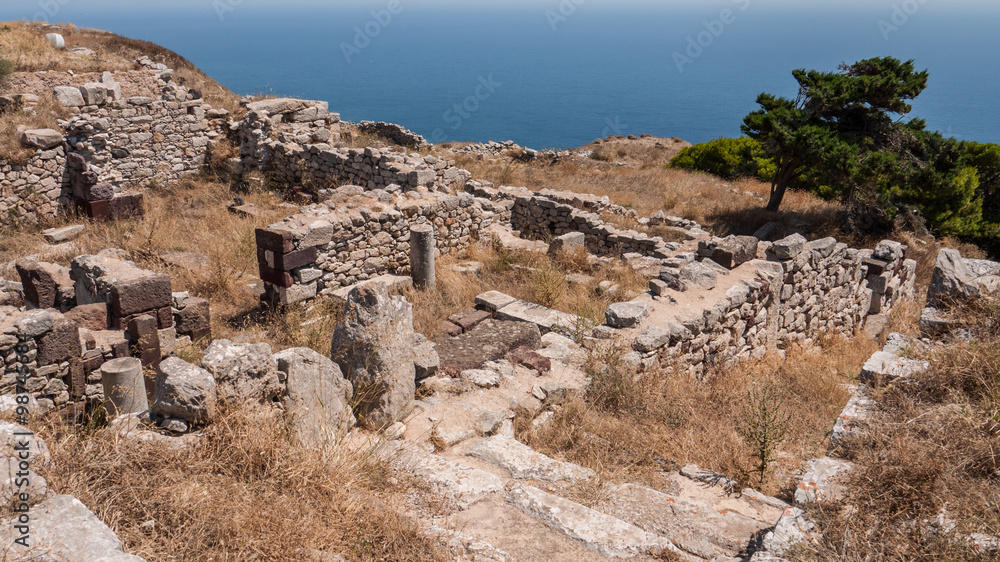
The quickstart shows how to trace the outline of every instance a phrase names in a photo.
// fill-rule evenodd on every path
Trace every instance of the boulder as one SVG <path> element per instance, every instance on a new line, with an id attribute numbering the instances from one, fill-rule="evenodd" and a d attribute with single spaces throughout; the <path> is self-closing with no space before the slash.
<path id="1" fill-rule="evenodd" d="M 25 300 L 36 308 L 59 308 L 63 302 L 63 296 L 73 290 L 73 284 L 67 268 L 54 264 L 39 262 L 33 259 L 23 259 L 15 261 L 15 267 L 23 287 Z"/>
<path id="2" fill-rule="evenodd" d="M 617 328 L 628 328 L 635 327 L 641 324 L 650 313 L 650 307 L 648 303 L 644 302 L 640 302 L 630 301 L 631 302 L 614 303 L 607 308 L 605 316 L 607 325 Z"/>
<path id="3" fill-rule="evenodd" d="M 436 349 L 440 359 L 440 367 L 443 371 L 455 373 L 465 370 L 479 368 L 484 362 L 502 359 L 511 351 L 520 347 L 537 350 L 540 345 L 541 335 L 537 325 L 526 322 L 491 320 L 485 320 L 470 331 L 455 337 L 442 338 L 437 344 Z"/>
<path id="4" fill-rule="evenodd" d="M 279 372 L 286 374 L 285 406 L 296 434 L 304 444 L 331 444 L 354 426 L 356 421 L 351 409 L 350 402 L 353 396 L 353 388 L 350 382 L 345 380 L 339 366 L 328 358 L 308 348 L 296 348 L 285 350 L 275 355 Z"/>
<path id="5" fill-rule="evenodd" d="M 107 101 L 108 93 L 107 85 L 95 82 L 91 82 L 79 87 L 82 95 L 85 105 L 102 105 Z"/>
<path id="6" fill-rule="evenodd" d="M 756 257 L 759 240 L 753 236 L 730 236 L 725 238 L 713 238 L 709 240 L 699 241 L 699 255 L 712 260 L 722 266 L 731 270 Z"/>
<path id="7" fill-rule="evenodd" d="M 794 258 L 804 250 L 807 242 L 805 238 L 800 234 L 796 233 L 780 240 L 774 242 L 771 247 L 771 251 L 776 258 L 780 260 L 786 260 Z"/>
<path id="8" fill-rule="evenodd" d="M 362 426 L 372 429 L 382 429 L 397 421 L 413 401 L 415 389 L 415 374 L 413 345 L 414 339 L 412 306 L 403 297 L 391 296 L 383 285 L 375 284 L 354 289 L 349 293 L 343 314 L 335 329 L 331 344 L 331 355 L 354 386 L 357 405 L 357 415 Z"/>
<path id="9" fill-rule="evenodd" d="M 680 269 L 679 276 L 680 280 L 688 287 L 697 287 L 706 290 L 713 290 L 718 284 L 718 272 L 712 267 L 701 262 L 693 262 Z"/>
<path id="10" fill-rule="evenodd" d="M 195 365 L 186 362 L 176 357 L 169 357 L 159 364 L 157 371 L 155 397 L 151 410 L 161 417 L 179 419 L 192 424 L 197 424 L 211 420 L 215 413 L 216 403 L 216 382 L 211 373 Z"/>
<path id="11" fill-rule="evenodd" d="M 966 265 L 959 251 L 945 248 L 939 251 L 928 292 L 928 303 L 932 306 L 941 308 L 953 302 L 977 297 L 980 293 L 980 288 L 976 281 L 975 273 Z"/>
<path id="12" fill-rule="evenodd" d="M 0 549 L 13 560 L 72 560 L 82 562 L 143 562 L 142 558 L 124 553 L 121 542 L 111 529 L 75 497 L 68 495 L 59 495 L 50 498 L 33 508 L 30 514 L 30 538 L 27 547 L 14 543 L 19 533 L 7 532 L 0 541 Z M 8 529 L 15 529 L 16 517 L 10 517 L 1 523 Z"/>
<path id="13" fill-rule="evenodd" d="M 53 94 L 56 100 L 62 105 L 66 107 L 83 107 L 85 104 L 83 96 L 79 88 L 67 86 L 59 86 L 54 88 Z"/>
<path id="14" fill-rule="evenodd" d="M 267 343 L 251 344 L 239 344 L 226 340 L 216 340 L 211 343 L 205 353 L 201 366 L 212 374 L 218 386 L 217 394 L 219 399 L 231 402 L 258 402 L 269 401 L 281 394 L 281 385 L 278 378 L 276 366 L 272 358 L 271 348 Z"/>
<path id="15" fill-rule="evenodd" d="M 585 235 L 581 232 L 570 232 L 557 237 L 550 242 L 548 252 L 549 256 L 556 256 L 563 253 L 571 254 L 585 249 Z"/>
<path id="16" fill-rule="evenodd" d="M 32 129 L 23 131 L 21 138 L 21 143 L 26 146 L 45 150 L 53 148 L 59 145 L 63 142 L 63 134 L 53 129 Z"/>
<path id="17" fill-rule="evenodd" d="M 424 341 L 414 346 L 414 354 L 415 376 L 416 380 L 419 381 L 433 376 L 438 370 L 440 366 L 440 357 L 436 350 L 434 342 Z"/>

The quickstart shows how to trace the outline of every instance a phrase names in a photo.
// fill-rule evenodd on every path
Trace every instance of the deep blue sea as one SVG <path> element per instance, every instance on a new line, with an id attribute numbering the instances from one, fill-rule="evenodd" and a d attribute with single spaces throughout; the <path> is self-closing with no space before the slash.
<path id="1" fill-rule="evenodd" d="M 742 117 L 755 108 L 755 96 L 764 91 L 793 97 L 797 90 L 790 72 L 796 68 L 835 70 L 839 63 L 886 55 L 915 60 L 918 68 L 930 70 L 929 88 L 915 101 L 912 115 L 926 119 L 929 127 L 962 139 L 1000 143 L 1000 2 L 925 0 L 795 0 L 737 0 L 637 2 L 601 0 L 541 0 L 536 2 L 387 0 L 380 2 L 269 2 L 250 0 L 178 0 L 174 2 L 117 2 L 110 0 L 4 0 L 0 19 L 26 19 L 58 4 L 58 13 L 50 18 L 152 41 L 178 52 L 238 94 L 267 93 L 325 100 L 348 121 L 382 120 L 400 123 L 433 140 L 511 140 L 536 148 L 579 146 L 609 134 L 649 133 L 700 142 L 723 136 L 738 136 Z"/>

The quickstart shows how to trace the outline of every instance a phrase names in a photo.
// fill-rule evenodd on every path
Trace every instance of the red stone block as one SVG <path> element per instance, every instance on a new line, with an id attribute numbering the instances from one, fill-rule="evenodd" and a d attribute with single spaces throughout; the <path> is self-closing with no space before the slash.
<path id="1" fill-rule="evenodd" d="M 41 336 L 37 340 L 38 353 L 37 360 L 39 366 L 43 366 L 55 364 L 74 358 L 79 358 L 81 347 L 78 324 L 74 321 L 63 317 L 55 320 L 53 329 Z"/>
<path id="2" fill-rule="evenodd" d="M 86 375 L 87 371 L 85 366 L 79 358 L 74 358 L 70 360 L 70 374 L 69 389 L 71 400 L 76 401 L 86 397 Z"/>
<path id="3" fill-rule="evenodd" d="M 109 326 L 107 305 L 104 303 L 94 303 L 96 304 L 80 305 L 66 312 L 65 316 L 77 322 L 80 327 L 93 331 L 100 331 L 107 330 Z"/>
<path id="4" fill-rule="evenodd" d="M 259 275 L 262 280 L 277 286 L 286 288 L 294 285 L 294 280 L 291 273 L 272 269 L 260 262 L 259 267 Z"/>
<path id="5" fill-rule="evenodd" d="M 96 201 L 89 201 L 77 199 L 76 203 L 79 211 L 86 216 L 97 221 L 106 222 L 110 220 L 110 200 Z"/>
<path id="6" fill-rule="evenodd" d="M 291 231 L 280 229 L 255 229 L 255 237 L 258 251 L 268 250 L 278 254 L 285 254 L 294 251 L 294 242 Z"/>
<path id="7" fill-rule="evenodd" d="M 175 316 L 177 333 L 181 335 L 189 335 L 194 342 L 211 338 L 210 306 L 207 300 L 200 298 L 189 298 L 184 309 L 180 310 Z"/>
<path id="8" fill-rule="evenodd" d="M 164 274 L 155 274 L 138 278 L 119 281 L 112 286 L 111 293 L 111 310 L 113 317 L 121 318 L 170 306 L 172 301 L 171 284 L 170 276 Z"/>
<path id="9" fill-rule="evenodd" d="M 109 202 L 109 216 L 111 220 L 124 220 L 142 217 L 144 213 L 143 202 L 143 197 L 141 193 L 131 193 L 127 194 L 121 194 L 113 198 Z"/>
<path id="10" fill-rule="evenodd" d="M 158 329 L 166 329 L 173 326 L 173 318 L 172 307 L 166 306 L 157 310 L 157 315 Z"/>

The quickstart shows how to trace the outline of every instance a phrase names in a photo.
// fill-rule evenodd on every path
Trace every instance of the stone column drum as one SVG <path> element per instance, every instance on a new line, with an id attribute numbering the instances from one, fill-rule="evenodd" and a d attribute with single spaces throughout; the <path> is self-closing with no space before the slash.
<path id="1" fill-rule="evenodd" d="M 434 229 L 432 225 L 423 224 L 410 227 L 410 258 L 411 274 L 415 287 L 422 289 L 433 290 L 436 285 L 435 262 L 435 253 L 436 249 L 434 237 Z"/>
<path id="2" fill-rule="evenodd" d="M 148 401 L 142 369 L 142 361 L 136 358 L 119 358 L 104 363 L 101 368 L 102 380 L 106 399 L 104 405 L 109 415 L 113 416 L 145 412 L 148 408 Z"/>

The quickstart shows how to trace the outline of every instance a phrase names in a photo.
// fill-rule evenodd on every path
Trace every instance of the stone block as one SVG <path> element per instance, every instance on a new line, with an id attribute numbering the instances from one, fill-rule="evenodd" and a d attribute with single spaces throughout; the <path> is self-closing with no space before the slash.
<path id="1" fill-rule="evenodd" d="M 79 88 L 81 94 L 85 105 L 103 105 L 107 100 L 108 93 L 107 86 L 100 83 L 92 82 L 85 84 Z"/>
<path id="2" fill-rule="evenodd" d="M 495 312 L 508 305 L 515 302 L 516 298 L 497 291 L 490 291 L 479 295 L 475 299 L 475 304 L 490 312 Z"/>
<path id="3" fill-rule="evenodd" d="M 169 276 L 165 274 L 151 274 L 146 276 L 130 279 L 120 280 L 111 286 L 111 312 L 114 317 L 125 317 L 146 312 L 154 313 L 161 308 L 171 306 L 172 302 L 171 281 Z"/>
<path id="4" fill-rule="evenodd" d="M 771 251 L 776 258 L 780 260 L 784 260 L 793 259 L 805 249 L 806 239 L 800 234 L 796 233 L 780 240 L 774 242 L 771 247 Z"/>
<path id="5" fill-rule="evenodd" d="M 37 361 L 40 366 L 53 365 L 80 356 L 81 346 L 78 326 L 75 322 L 60 315 L 56 315 L 53 324 L 53 329 L 37 339 L 38 351 Z"/>
<path id="6" fill-rule="evenodd" d="M 110 183 L 104 182 L 100 182 L 95 184 L 82 186 L 82 198 L 88 201 L 98 201 L 111 200 L 115 196 L 114 188 Z M 109 208 L 110 212 L 115 212 L 115 203 L 109 203 Z"/>
<path id="7" fill-rule="evenodd" d="M 462 331 L 469 331 L 481 322 L 491 317 L 491 313 L 485 310 L 473 309 L 468 309 L 452 315 L 448 317 L 448 321 L 461 327 Z"/>
<path id="8" fill-rule="evenodd" d="M 21 135 L 21 143 L 28 147 L 36 148 L 46 150 L 59 146 L 63 141 L 63 135 L 58 131 L 51 129 L 32 129 L 24 131 Z"/>
<path id="9" fill-rule="evenodd" d="M 269 250 L 262 250 L 258 249 L 258 263 L 263 264 L 272 269 L 285 272 L 291 272 L 292 270 L 314 264 L 318 256 L 318 251 L 316 247 L 308 247 L 303 249 L 283 254 L 279 254 Z"/>
<path id="10" fill-rule="evenodd" d="M 564 253 L 573 253 L 585 249 L 585 234 L 581 232 L 570 232 L 554 238 L 549 245 L 548 254 L 554 256 Z"/>
<path id="11" fill-rule="evenodd" d="M 72 225 L 59 228 L 52 228 L 45 230 L 42 234 L 47 243 L 52 244 L 57 244 L 74 240 L 80 236 L 85 230 L 85 225 Z"/>
<path id="12" fill-rule="evenodd" d="M 62 105 L 66 107 L 82 107 L 86 105 L 82 94 L 79 88 L 67 86 L 58 86 L 54 88 L 53 94 L 56 100 Z"/>
<path id="13" fill-rule="evenodd" d="M 110 209 L 110 200 L 96 201 L 89 201 L 77 199 L 76 204 L 79 211 L 89 218 L 99 222 L 107 222 L 111 218 Z"/>
<path id="14" fill-rule="evenodd" d="M 174 318 L 177 332 L 183 335 L 189 335 L 193 341 L 206 340 L 211 338 L 211 322 L 209 301 L 203 298 L 189 297 L 187 300 L 187 305 L 176 314 Z"/>
<path id="15" fill-rule="evenodd" d="M 294 251 L 294 242 L 292 232 L 286 229 L 273 228 L 271 229 L 255 229 L 255 236 L 258 253 L 263 250 L 268 250 L 276 254 L 285 254 Z"/>
<path id="16" fill-rule="evenodd" d="M 21 282 L 25 300 L 38 308 L 59 308 L 63 300 L 60 296 L 60 288 L 72 288 L 73 284 L 70 278 L 68 269 L 57 265 L 41 262 L 31 259 L 24 259 L 15 261 L 15 267 Z"/>
<path id="17" fill-rule="evenodd" d="M 258 263 L 258 269 L 259 275 L 262 280 L 275 286 L 285 288 L 293 286 L 295 282 L 293 275 L 289 272 L 286 272 L 273 269 L 262 263 Z"/>
<path id="18" fill-rule="evenodd" d="M 131 193 L 127 194 L 120 194 L 109 200 L 109 216 L 111 220 L 125 220 L 144 216 L 143 201 L 143 195 L 140 193 Z"/>
<path id="19" fill-rule="evenodd" d="M 629 328 L 639 326 L 650 313 L 650 307 L 648 303 L 644 302 L 640 302 L 630 301 L 631 302 L 614 303 L 607 308 L 605 316 L 607 325 L 617 328 Z"/>
<path id="20" fill-rule="evenodd" d="M 127 329 L 135 355 L 139 357 L 144 366 L 158 365 L 161 359 L 161 352 L 159 344 L 159 337 L 156 318 L 151 315 L 141 315 L 129 321 Z"/>
<path id="21" fill-rule="evenodd" d="M 93 331 L 100 331 L 107 330 L 109 325 L 108 309 L 106 303 L 93 303 L 95 304 L 81 305 L 69 310 L 65 313 L 65 317 L 76 321 L 81 328 Z"/>

